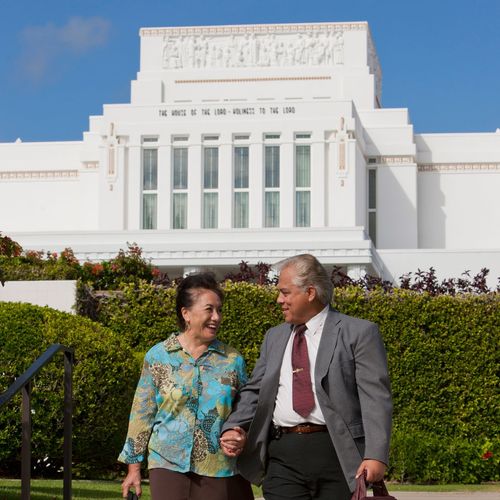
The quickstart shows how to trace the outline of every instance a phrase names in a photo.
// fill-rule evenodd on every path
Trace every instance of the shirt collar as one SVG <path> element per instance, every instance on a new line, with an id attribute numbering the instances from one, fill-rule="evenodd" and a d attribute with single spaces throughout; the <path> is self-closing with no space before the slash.
<path id="1" fill-rule="evenodd" d="M 318 332 L 320 328 L 324 323 L 327 317 L 329 309 L 329 307 L 327 304 L 321 311 L 311 318 L 305 323 L 308 331 L 313 335 Z"/>
<path id="2" fill-rule="evenodd" d="M 178 339 L 178 333 L 173 333 L 166 339 L 164 344 L 167 352 L 172 352 L 177 351 L 183 349 Z M 226 355 L 226 346 L 223 342 L 218 339 L 214 339 L 208 347 L 208 351 L 215 351 L 223 355 Z"/>
<path id="3" fill-rule="evenodd" d="M 173 333 L 165 340 L 164 345 L 167 352 L 171 352 L 179 350 L 183 349 L 182 348 L 182 347 L 178 340 L 177 335 L 178 337 L 178 333 Z"/>
<path id="4" fill-rule="evenodd" d="M 214 339 L 211 343 L 208 348 L 209 351 L 215 351 L 223 355 L 226 355 L 226 346 L 223 342 L 218 339 Z"/>

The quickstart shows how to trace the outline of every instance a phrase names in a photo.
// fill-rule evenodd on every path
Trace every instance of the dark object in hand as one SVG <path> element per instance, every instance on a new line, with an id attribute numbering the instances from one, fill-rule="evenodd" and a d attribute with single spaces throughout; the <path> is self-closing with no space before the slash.
<path id="1" fill-rule="evenodd" d="M 129 491 L 127 496 L 127 500 L 139 500 L 139 498 L 134 492 L 130 491 Z"/>
<path id="2" fill-rule="evenodd" d="M 366 475 L 366 469 L 357 479 L 356 488 L 352 496 L 351 500 L 397 500 L 396 498 L 388 493 L 387 489 L 383 480 L 372 484 L 373 490 L 373 496 L 367 496 Z"/>

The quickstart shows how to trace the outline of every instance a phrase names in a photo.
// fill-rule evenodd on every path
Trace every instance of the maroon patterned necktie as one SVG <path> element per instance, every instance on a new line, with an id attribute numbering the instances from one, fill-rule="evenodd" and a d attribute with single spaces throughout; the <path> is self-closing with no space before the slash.
<path id="1" fill-rule="evenodd" d="M 307 341 L 304 333 L 307 328 L 305 324 L 296 325 L 292 349 L 292 365 L 293 381 L 292 388 L 293 410 L 305 418 L 310 414 L 315 405 L 310 372 L 310 368 L 307 345 Z"/>

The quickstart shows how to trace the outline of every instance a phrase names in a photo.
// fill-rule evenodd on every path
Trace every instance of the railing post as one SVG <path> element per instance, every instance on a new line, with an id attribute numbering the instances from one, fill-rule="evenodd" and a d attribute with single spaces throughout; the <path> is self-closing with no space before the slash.
<path id="1" fill-rule="evenodd" d="M 29 381 L 22 387 L 22 436 L 21 459 L 21 500 L 30 500 L 31 461 L 31 432 L 32 428 L 31 411 L 31 402 L 30 398 L 31 394 L 31 381 Z"/>
<path id="2" fill-rule="evenodd" d="M 72 494 L 72 413 L 73 409 L 72 382 L 73 352 L 69 351 L 64 351 L 64 430 L 63 451 L 64 455 L 63 460 L 64 469 L 63 488 L 63 500 L 71 500 Z"/>
<path id="3" fill-rule="evenodd" d="M 10 401 L 18 392 L 22 392 L 22 413 L 21 418 L 22 436 L 21 459 L 21 500 L 30 500 L 31 488 L 30 482 L 31 478 L 31 448 L 32 426 L 31 403 L 31 380 L 53 357 L 57 352 L 64 350 L 64 418 L 63 465 L 64 469 L 63 500 L 71 500 L 72 492 L 72 423 L 73 401 L 72 374 L 74 359 L 74 350 L 59 344 L 52 344 L 33 364 L 10 385 L 4 393 L 0 393 L 0 407 Z"/>

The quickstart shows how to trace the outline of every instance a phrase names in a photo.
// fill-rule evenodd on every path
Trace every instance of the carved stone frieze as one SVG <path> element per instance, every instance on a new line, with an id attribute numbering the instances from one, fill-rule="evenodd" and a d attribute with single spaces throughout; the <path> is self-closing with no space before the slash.
<path id="1" fill-rule="evenodd" d="M 0 180 L 56 180 L 76 178 L 78 177 L 78 170 L 41 170 L 39 171 L 8 171 L 0 172 Z"/>
<path id="2" fill-rule="evenodd" d="M 311 23 L 289 24 L 236 25 L 151 28 L 141 28 L 140 37 L 162 37 L 162 68 L 172 70 L 210 68 L 254 67 L 333 66 L 344 64 L 344 34 L 350 31 L 364 31 L 367 35 L 368 66 L 376 81 L 376 94 L 379 100 L 381 92 L 381 69 L 367 22 L 355 22 L 351 23 Z"/>
<path id="3" fill-rule="evenodd" d="M 344 43 L 343 32 L 334 30 L 322 32 L 308 32 L 288 34 L 258 34 L 254 33 L 221 35 L 210 35 L 164 36 L 164 41 L 162 59 L 163 68 L 172 70 L 183 69 L 251 67 L 306 66 L 323 66 L 342 65 L 344 61 Z"/>
<path id="4" fill-rule="evenodd" d="M 316 24 L 223 26 L 146 29 L 141 29 L 141 36 L 163 36 L 162 66 L 167 69 L 244 67 L 287 66 L 328 66 L 344 64 L 344 32 L 348 30 L 367 30 L 367 23 L 320 23 Z"/>
<path id="5" fill-rule="evenodd" d="M 478 162 L 476 163 L 444 163 L 422 164 L 418 164 L 418 172 L 453 172 L 476 171 L 500 171 L 500 163 L 482 163 Z"/>

